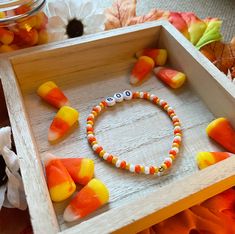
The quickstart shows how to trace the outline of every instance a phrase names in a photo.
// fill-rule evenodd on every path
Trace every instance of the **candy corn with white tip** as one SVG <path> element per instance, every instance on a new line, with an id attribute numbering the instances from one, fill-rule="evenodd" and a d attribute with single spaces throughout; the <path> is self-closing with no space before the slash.
<path id="1" fill-rule="evenodd" d="M 52 201 L 56 202 L 60 202 L 66 199 L 71 196 L 74 192 L 76 188 L 76 186 L 74 182 L 66 169 L 60 159 L 57 158 L 53 155 L 48 153 L 46 156 L 47 159 L 44 162 L 45 166 L 47 183 L 49 191 Z"/>
<path id="2" fill-rule="evenodd" d="M 50 126 L 48 134 L 48 140 L 51 142 L 55 141 L 59 139 L 65 135 L 78 120 L 79 115 L 78 111 L 71 107 L 68 106 L 64 106 L 60 108 L 60 109 L 57 113 L 53 120 L 53 121 Z"/>
<path id="3" fill-rule="evenodd" d="M 65 167 L 74 181 L 74 182 L 82 185 L 86 185 L 93 177 L 94 173 L 94 161 L 90 159 L 84 158 L 64 158 L 60 160 L 62 161 L 62 162 Z"/>
<path id="4" fill-rule="evenodd" d="M 199 169 L 203 169 L 207 167 L 225 159 L 233 155 L 227 152 L 199 152 L 196 157 L 197 164 L 199 168 Z"/>
<path id="5" fill-rule="evenodd" d="M 135 64 L 133 69 L 132 70 L 130 79 L 130 83 L 133 84 L 137 84 L 144 80 L 147 76 L 148 75 L 149 75 L 153 68 L 155 63 L 152 58 L 151 58 L 147 56 L 142 56 L 140 57 L 139 57 L 137 62 Z"/>
<path id="6" fill-rule="evenodd" d="M 235 153 L 235 131 L 231 124 L 230 123 L 226 118 L 218 118 L 213 121 L 207 126 L 206 131 L 209 137 L 213 139 L 227 150 L 230 152 Z"/>
<path id="7" fill-rule="evenodd" d="M 186 75 L 183 73 L 169 68 L 161 67 L 156 67 L 158 68 L 154 68 L 153 73 L 154 71 L 155 76 L 161 80 L 172 88 L 176 89 L 182 86 L 184 83 L 186 79 Z"/>
<path id="8" fill-rule="evenodd" d="M 138 58 L 142 56 L 147 56 L 151 58 L 155 61 L 155 66 L 161 66 L 165 65 L 167 58 L 167 51 L 164 49 L 148 48 L 141 50 L 136 53 L 136 57 Z"/>
<path id="9" fill-rule="evenodd" d="M 65 221 L 70 222 L 71 222 L 86 216 L 96 210 L 109 201 L 109 192 L 106 186 L 100 180 L 96 179 L 92 179 L 86 186 L 81 189 L 71 201 L 69 205 L 66 208 L 63 216 Z"/>
<path id="10" fill-rule="evenodd" d="M 37 90 L 37 94 L 44 100 L 53 106 L 57 108 L 59 108 L 66 105 L 67 105 L 68 107 L 69 103 L 68 99 L 61 90 L 54 82 L 50 81 L 43 83 Z"/>

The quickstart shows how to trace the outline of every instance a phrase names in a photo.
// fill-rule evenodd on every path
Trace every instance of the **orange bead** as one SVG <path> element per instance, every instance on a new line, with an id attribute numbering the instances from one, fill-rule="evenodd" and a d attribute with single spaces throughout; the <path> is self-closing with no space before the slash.
<path id="1" fill-rule="evenodd" d="M 140 173 L 141 171 L 141 166 L 140 165 L 136 165 L 135 167 L 135 171 L 136 173 Z"/>

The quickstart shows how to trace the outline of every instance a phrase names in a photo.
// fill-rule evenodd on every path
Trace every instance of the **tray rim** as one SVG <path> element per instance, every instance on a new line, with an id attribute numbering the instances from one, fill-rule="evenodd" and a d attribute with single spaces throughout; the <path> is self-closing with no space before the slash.
<path id="1" fill-rule="evenodd" d="M 92 41 L 115 36 L 136 31 L 150 27 L 154 27 L 161 26 L 171 34 L 183 46 L 185 50 L 189 51 L 194 59 L 199 63 L 204 65 L 207 70 L 224 90 L 226 92 L 235 99 L 235 91 L 229 86 L 228 82 L 221 83 L 219 79 L 227 79 L 220 71 L 195 49 L 193 45 L 184 38 L 171 24 L 166 21 L 157 21 L 104 32 L 98 34 L 86 36 L 79 41 L 75 40 L 65 41 L 9 53 L 5 56 L 1 55 L 0 58 L 1 63 L 0 67 L 5 68 L 0 71 L 5 95 L 14 137 L 17 139 L 16 144 L 17 148 L 25 155 L 28 149 L 25 151 L 21 145 L 24 145 L 24 140 L 28 139 L 31 144 L 30 151 L 35 162 L 34 166 L 39 176 L 42 175 L 42 168 L 36 168 L 36 163 L 41 165 L 37 148 L 31 128 L 28 122 L 23 100 L 21 94 L 20 88 L 15 77 L 13 69 L 11 65 L 11 60 L 15 58 L 19 59 L 23 56 L 29 56 L 34 53 L 39 53 L 69 46 L 77 45 Z M 43 212 L 46 216 L 39 220 L 32 201 L 27 201 L 31 204 L 29 207 L 35 233 L 40 233 L 43 227 L 51 233 L 78 233 L 77 227 L 82 234 L 84 230 L 87 233 L 95 232 L 91 228 L 89 231 L 86 227 L 93 227 L 98 222 L 99 224 L 104 223 L 104 225 L 99 225 L 100 232 L 118 232 L 122 233 L 129 232 L 136 232 L 164 219 L 168 217 L 167 209 L 169 205 L 156 210 L 157 206 L 149 207 L 146 201 L 152 200 L 159 195 L 159 191 L 156 191 L 151 194 L 147 195 L 145 199 L 140 199 L 140 203 L 145 204 L 144 215 L 139 214 L 139 209 L 135 208 L 136 212 L 135 216 L 131 216 L 129 212 L 134 212 L 133 208 L 135 204 L 130 204 L 115 208 L 79 224 L 60 232 L 51 202 L 47 200 L 47 212 Z M 195 177 L 189 176 L 188 181 L 197 178 L 203 178 L 206 176 L 210 179 L 207 184 L 207 189 L 200 190 L 201 185 L 196 185 L 188 191 L 188 196 L 181 197 L 176 201 L 183 202 L 184 206 L 179 207 L 176 202 L 171 205 L 176 204 L 176 208 L 172 207 L 176 213 L 216 194 L 226 189 L 235 185 L 235 176 L 233 172 L 235 168 L 235 158 L 230 158 L 218 164 L 201 171 L 195 172 Z M 14 118 L 13 112 L 23 111 L 23 115 L 20 121 L 26 128 L 26 138 L 21 139 L 21 133 L 17 127 L 19 119 Z M 118 223 L 112 223 L 110 229 L 104 228 L 105 224 L 105 219 L 111 220 L 109 216 L 114 212 L 117 212 Z M 9 85 L 12 85 L 16 91 L 17 101 L 12 98 L 10 94 Z M 179 183 L 184 183 L 185 177 L 183 180 L 177 181 L 172 184 L 164 186 L 160 190 L 166 189 L 170 186 L 177 187 Z M 49 198 L 48 191 L 43 191 L 43 194 L 39 196 L 38 200 Z M 197 197 L 188 201 L 187 198 L 196 194 L 195 191 L 200 193 Z M 216 172 L 218 175 L 217 180 L 208 176 Z M 225 173 L 219 170 L 222 166 L 227 169 Z M 23 178 L 25 182 L 27 174 L 23 172 Z M 45 186 L 44 177 L 39 180 Z M 48 211 L 54 217 L 48 219 Z M 23 160 L 20 160 L 22 168 L 26 169 L 23 165 Z M 17 102 L 17 107 L 12 106 L 13 102 Z M 164 196 L 164 191 L 160 193 Z M 45 222 L 42 226 L 42 220 Z M 171 197 L 172 202 L 174 198 Z M 98 230 L 96 226 L 96 232 Z"/>

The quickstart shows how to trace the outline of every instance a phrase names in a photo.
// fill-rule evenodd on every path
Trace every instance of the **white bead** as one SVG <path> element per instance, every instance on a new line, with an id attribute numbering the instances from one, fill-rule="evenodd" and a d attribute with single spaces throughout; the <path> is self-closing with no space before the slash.
<path id="1" fill-rule="evenodd" d="M 143 92 L 139 92 L 140 99 L 141 98 L 145 97 L 144 96 L 144 93 Z"/>
<path id="2" fill-rule="evenodd" d="M 94 135 L 92 134 L 88 134 L 87 138 L 89 139 L 94 137 Z"/>
<path id="3" fill-rule="evenodd" d="M 100 146 L 98 144 L 94 144 L 92 147 L 92 148 L 94 151 Z"/>
<path id="4" fill-rule="evenodd" d="M 165 102 L 162 98 L 160 101 L 159 101 L 160 106 L 161 105 Z"/>
<path id="5" fill-rule="evenodd" d="M 181 141 L 181 137 L 179 136 L 175 136 L 173 140 L 177 140 Z"/>
<path id="6" fill-rule="evenodd" d="M 108 97 L 108 99 L 107 97 L 105 101 L 107 104 L 107 106 L 114 106 L 116 103 L 115 99 L 112 97 Z"/>
<path id="7" fill-rule="evenodd" d="M 177 117 L 176 115 L 172 117 L 173 122 L 174 120 L 178 120 L 178 115 Z"/>
<path id="8" fill-rule="evenodd" d="M 173 160 L 171 159 L 173 158 L 168 157 L 166 159 L 165 157 L 165 162 L 170 162 L 171 164 Z"/>
<path id="9" fill-rule="evenodd" d="M 177 147 L 173 147 L 172 150 L 176 152 L 177 155 L 179 151 L 179 149 Z"/>
<path id="10" fill-rule="evenodd" d="M 88 117 L 95 118 L 95 116 L 93 114 L 89 114 Z"/>
<path id="11" fill-rule="evenodd" d="M 153 94 L 150 95 L 150 100 L 153 101 L 153 100 L 156 96 Z"/>
<path id="12" fill-rule="evenodd" d="M 121 160 L 118 159 L 116 163 L 116 167 L 119 168 L 121 164 Z"/>
<path id="13" fill-rule="evenodd" d="M 106 161 L 107 157 L 108 159 L 109 153 L 106 152 L 103 156 L 103 160 L 104 158 Z"/>
<path id="14" fill-rule="evenodd" d="M 150 168 L 149 167 L 145 167 L 144 170 L 145 175 L 146 174 L 150 174 Z"/>
<path id="15" fill-rule="evenodd" d="M 131 164 L 130 165 L 130 170 L 129 168 L 130 172 L 135 172 L 135 165 Z"/>
<path id="16" fill-rule="evenodd" d="M 98 105 L 94 108 L 96 108 L 98 112 L 101 112 L 102 108 L 101 110 L 101 106 Z"/>
<path id="17" fill-rule="evenodd" d="M 181 127 L 179 126 L 177 126 L 173 129 L 176 130 L 181 130 Z"/>
<path id="18" fill-rule="evenodd" d="M 173 109 L 170 105 L 167 109 L 167 111 L 169 111 L 173 110 Z"/>
<path id="19" fill-rule="evenodd" d="M 92 128 L 93 126 L 91 124 L 87 124 L 86 126 L 87 128 L 90 127 Z"/>
<path id="20" fill-rule="evenodd" d="M 124 98 L 122 93 L 115 93 L 114 96 L 115 101 L 118 102 L 122 102 Z"/>
<path id="21" fill-rule="evenodd" d="M 127 100 L 131 100 L 132 99 L 132 95 L 133 95 L 131 91 L 129 90 L 125 90 L 123 93 L 124 99 Z"/>

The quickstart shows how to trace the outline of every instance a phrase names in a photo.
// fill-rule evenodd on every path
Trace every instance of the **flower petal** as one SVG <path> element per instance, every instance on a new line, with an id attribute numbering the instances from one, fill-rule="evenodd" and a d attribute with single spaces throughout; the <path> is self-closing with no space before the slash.
<path id="1" fill-rule="evenodd" d="M 59 41 L 67 39 L 67 34 L 66 36 L 65 31 L 61 30 L 62 31 L 56 31 L 48 32 L 48 42 L 52 42 Z"/>
<path id="2" fill-rule="evenodd" d="M 93 14 L 94 14 L 95 10 L 95 6 L 93 2 L 91 1 L 86 1 L 82 4 L 81 5 L 79 11 L 77 11 L 76 16 L 77 19 L 82 20 L 87 17 Z"/>
<path id="3" fill-rule="evenodd" d="M 48 8 L 51 14 L 53 14 L 53 16 L 57 16 L 61 17 L 61 19 L 65 22 L 63 23 L 67 24 L 68 19 L 70 16 L 69 8 L 67 3 L 65 2 L 67 1 L 59 0 L 55 0 L 57 1 L 52 1 L 48 3 Z"/>
<path id="4" fill-rule="evenodd" d="M 84 29 L 84 34 L 90 34 L 98 32 L 105 30 L 104 29 L 105 16 L 102 14 L 95 14 L 97 15 L 93 15 L 85 19 L 87 20 L 84 21 L 85 31 Z"/>
<path id="5" fill-rule="evenodd" d="M 54 16 L 50 18 L 49 19 L 47 27 L 50 31 L 50 29 L 54 30 L 53 29 L 61 28 L 65 28 L 66 25 L 65 24 L 61 17 L 57 16 Z"/>

